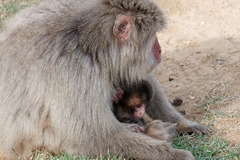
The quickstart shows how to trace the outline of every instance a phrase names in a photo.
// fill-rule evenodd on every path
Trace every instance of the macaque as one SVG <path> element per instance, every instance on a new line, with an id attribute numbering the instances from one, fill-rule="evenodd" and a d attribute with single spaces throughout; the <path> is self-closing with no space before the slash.
<path id="1" fill-rule="evenodd" d="M 97 156 L 101 155 L 107 157 L 108 153 L 112 155 L 121 155 L 125 158 L 143 159 L 194 160 L 194 156 L 188 151 L 174 148 L 164 140 L 153 138 L 145 134 L 140 134 L 132 130 L 133 124 L 119 123 L 112 110 L 112 96 L 115 91 L 114 86 L 120 86 L 121 81 L 126 81 L 127 86 L 146 78 L 153 86 L 155 93 L 152 99 L 146 108 L 146 113 L 153 119 L 160 120 L 164 122 L 177 123 L 176 132 L 184 132 L 209 133 L 205 127 L 186 119 L 172 107 L 159 83 L 153 74 L 153 70 L 161 61 L 161 48 L 155 33 L 164 29 L 166 22 L 163 12 L 154 0 L 44 0 L 35 5 L 22 10 L 5 22 L 3 29 L 0 35 L 0 139 L 0 155 L 6 159 L 28 159 L 34 151 L 41 148 L 50 153 L 58 154 L 65 153 L 72 155 Z"/>
<path id="2" fill-rule="evenodd" d="M 133 123 L 138 124 L 141 126 L 145 126 L 145 121 L 144 123 L 143 117 L 145 113 L 145 109 L 147 105 L 151 100 L 154 94 L 154 91 L 152 86 L 148 81 L 142 80 L 142 81 L 135 83 L 134 84 L 130 86 L 126 86 L 119 88 L 116 89 L 116 92 L 113 97 L 113 111 L 116 117 L 120 122 L 127 123 Z"/>
<path id="3" fill-rule="evenodd" d="M 113 96 L 113 110 L 116 117 L 120 122 L 127 123 L 131 123 L 138 124 L 135 129 L 136 129 L 136 132 L 142 132 L 148 135 L 157 139 L 168 140 L 166 141 L 171 141 L 173 137 L 176 133 L 176 123 L 174 124 L 169 123 L 165 123 L 159 120 L 155 120 L 146 124 L 143 118 L 143 117 L 145 113 L 145 109 L 153 97 L 154 93 L 153 87 L 152 87 L 151 83 L 145 80 L 141 80 L 143 81 L 138 82 L 133 85 L 129 86 L 122 86 L 123 89 L 119 88 L 116 88 L 116 92 Z"/>

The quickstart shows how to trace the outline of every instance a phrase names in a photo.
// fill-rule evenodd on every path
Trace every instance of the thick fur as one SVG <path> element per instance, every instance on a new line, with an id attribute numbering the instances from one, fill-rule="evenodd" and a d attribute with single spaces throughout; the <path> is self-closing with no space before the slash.
<path id="1" fill-rule="evenodd" d="M 144 131 L 144 133 L 148 135 L 157 139 L 165 140 L 169 142 L 173 140 L 172 139 L 176 134 L 176 125 L 177 125 L 176 123 L 172 124 L 168 122 L 163 122 L 160 120 L 155 120 L 150 122 L 149 122 L 146 127 Z"/>
<path id="2" fill-rule="evenodd" d="M 4 30 L 0 35 L 0 153 L 7 159 L 17 159 L 17 155 L 24 158 L 30 156 L 32 151 L 42 148 L 52 153 L 59 153 L 66 152 L 73 155 L 89 155 L 93 156 L 106 155 L 108 150 L 112 155 L 121 154 L 126 158 L 145 159 L 195 159 L 189 151 L 173 149 L 167 142 L 155 139 L 143 134 L 136 133 L 130 129 L 132 125 L 119 123 L 112 112 L 112 95 L 114 91 L 114 85 L 118 85 L 119 81 L 126 80 L 129 84 L 138 80 L 147 78 L 156 64 L 152 50 L 152 46 L 155 40 L 155 32 L 165 27 L 165 20 L 162 12 L 153 0 L 50 0 L 42 1 L 39 5 L 28 8 L 20 12 L 6 23 Z M 156 93 L 152 105 L 148 109 L 149 114 L 154 118 L 179 123 L 179 130 L 199 125 L 185 119 L 172 108 L 156 80 L 151 77 Z M 124 14 L 132 17 L 133 23 L 131 34 L 127 42 L 120 43 L 114 36 L 112 32 L 116 16 L 120 14 Z"/>
<path id="3" fill-rule="evenodd" d="M 120 122 L 127 123 L 133 123 L 141 125 L 145 125 L 143 118 L 139 118 L 135 117 L 133 112 L 138 106 L 143 104 L 147 105 L 152 99 L 154 94 L 154 90 L 150 82 L 145 80 L 143 80 L 139 82 L 136 82 L 130 86 L 126 84 L 121 84 L 120 89 L 122 93 L 116 93 L 120 91 L 116 91 L 116 92 L 113 97 L 116 97 L 113 101 L 113 111 L 116 117 Z M 118 97 L 117 98 L 117 94 L 120 94 L 120 97 Z M 145 106 L 144 109 L 145 111 Z"/>

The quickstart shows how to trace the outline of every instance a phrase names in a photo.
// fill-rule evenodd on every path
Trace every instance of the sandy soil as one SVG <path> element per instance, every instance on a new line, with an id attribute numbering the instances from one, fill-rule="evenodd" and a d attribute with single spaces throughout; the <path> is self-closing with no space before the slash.
<path id="1" fill-rule="evenodd" d="M 155 72 L 163 86 L 170 100 L 179 97 L 183 99 L 183 104 L 176 109 L 185 109 L 187 118 L 200 122 L 204 124 L 212 123 L 212 127 L 217 131 L 214 133 L 231 142 L 240 144 L 240 98 L 239 94 L 240 88 L 240 5 L 239 0 L 196 0 L 192 1 L 186 0 L 158 0 L 165 13 L 168 20 L 168 27 L 162 32 L 157 35 L 162 46 L 163 54 L 163 60 Z M 204 109 L 201 105 L 211 98 L 216 100 L 217 96 L 221 98 L 216 102 L 210 102 Z M 206 115 L 206 107 L 210 110 L 212 114 L 208 119 L 202 120 L 204 115 Z"/>

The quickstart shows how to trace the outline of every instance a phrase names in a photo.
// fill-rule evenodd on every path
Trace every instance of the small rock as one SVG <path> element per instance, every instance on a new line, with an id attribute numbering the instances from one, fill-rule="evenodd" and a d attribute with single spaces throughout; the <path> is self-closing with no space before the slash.
<path id="1" fill-rule="evenodd" d="M 196 108 L 198 105 L 197 104 L 193 104 L 192 108 Z"/>
<path id="2" fill-rule="evenodd" d="M 175 106 L 180 106 L 183 102 L 184 101 L 180 98 L 178 97 L 174 99 L 172 104 Z"/>
<path id="3" fill-rule="evenodd" d="M 184 64 L 182 63 L 178 64 L 181 66 L 184 66 Z"/>
<path id="4" fill-rule="evenodd" d="M 223 62 L 228 60 L 224 59 L 223 59 L 219 57 L 218 56 L 217 61 L 222 63 Z"/>
<path id="5" fill-rule="evenodd" d="M 165 66 L 167 69 L 171 67 L 169 65 L 165 65 Z"/>
<path id="6" fill-rule="evenodd" d="M 189 45 L 191 44 L 191 41 L 188 41 L 184 44 Z"/>
<path id="7" fill-rule="evenodd" d="M 192 100 L 196 99 L 196 97 L 192 96 L 188 97 Z"/>
<path id="8" fill-rule="evenodd" d="M 219 64 L 223 64 L 223 62 L 222 61 L 218 61 Z"/>
<path id="9" fill-rule="evenodd" d="M 169 81 L 173 81 L 175 79 L 171 77 L 170 76 Z"/>

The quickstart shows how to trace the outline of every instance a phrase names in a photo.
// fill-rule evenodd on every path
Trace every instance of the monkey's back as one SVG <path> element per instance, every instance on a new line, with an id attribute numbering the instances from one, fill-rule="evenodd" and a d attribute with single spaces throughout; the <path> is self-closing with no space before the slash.
<path id="1" fill-rule="evenodd" d="M 87 135 L 91 130 L 90 124 L 95 122 L 88 118 L 92 111 L 92 107 L 96 102 L 86 92 L 93 93 L 90 82 L 93 75 L 98 74 L 97 68 L 93 69 L 92 63 L 90 57 L 81 54 L 78 44 L 79 40 L 79 36 L 77 32 L 77 26 L 81 18 L 81 14 L 85 9 L 90 7 L 87 1 L 54 1 L 45 1 L 40 4 L 23 10 L 7 21 L 2 32 L 0 34 L 0 132 L 0 151 L 6 157 L 16 158 L 15 152 L 23 156 L 29 156 L 32 150 L 43 147 L 52 152 L 57 153 L 61 153 L 64 148 L 68 148 L 69 144 L 75 141 L 75 137 Z M 84 153 L 89 153 L 92 148 L 84 147 L 80 144 L 88 142 L 83 137 L 83 140 L 78 140 L 73 148 L 69 147 L 71 153 L 78 153 L 81 148 Z M 108 92 L 103 91 L 102 96 L 106 98 Z M 89 119 L 89 124 L 82 124 L 87 119 Z M 61 140 L 68 137 L 68 141 L 64 142 Z M 68 122 L 74 115 L 80 115 L 74 118 Z M 97 4 L 96 0 L 92 0 L 93 4 Z M 90 146 L 95 145 L 90 143 Z M 99 85 L 99 88 L 103 87 Z M 100 99 L 96 98 L 96 101 Z"/>

